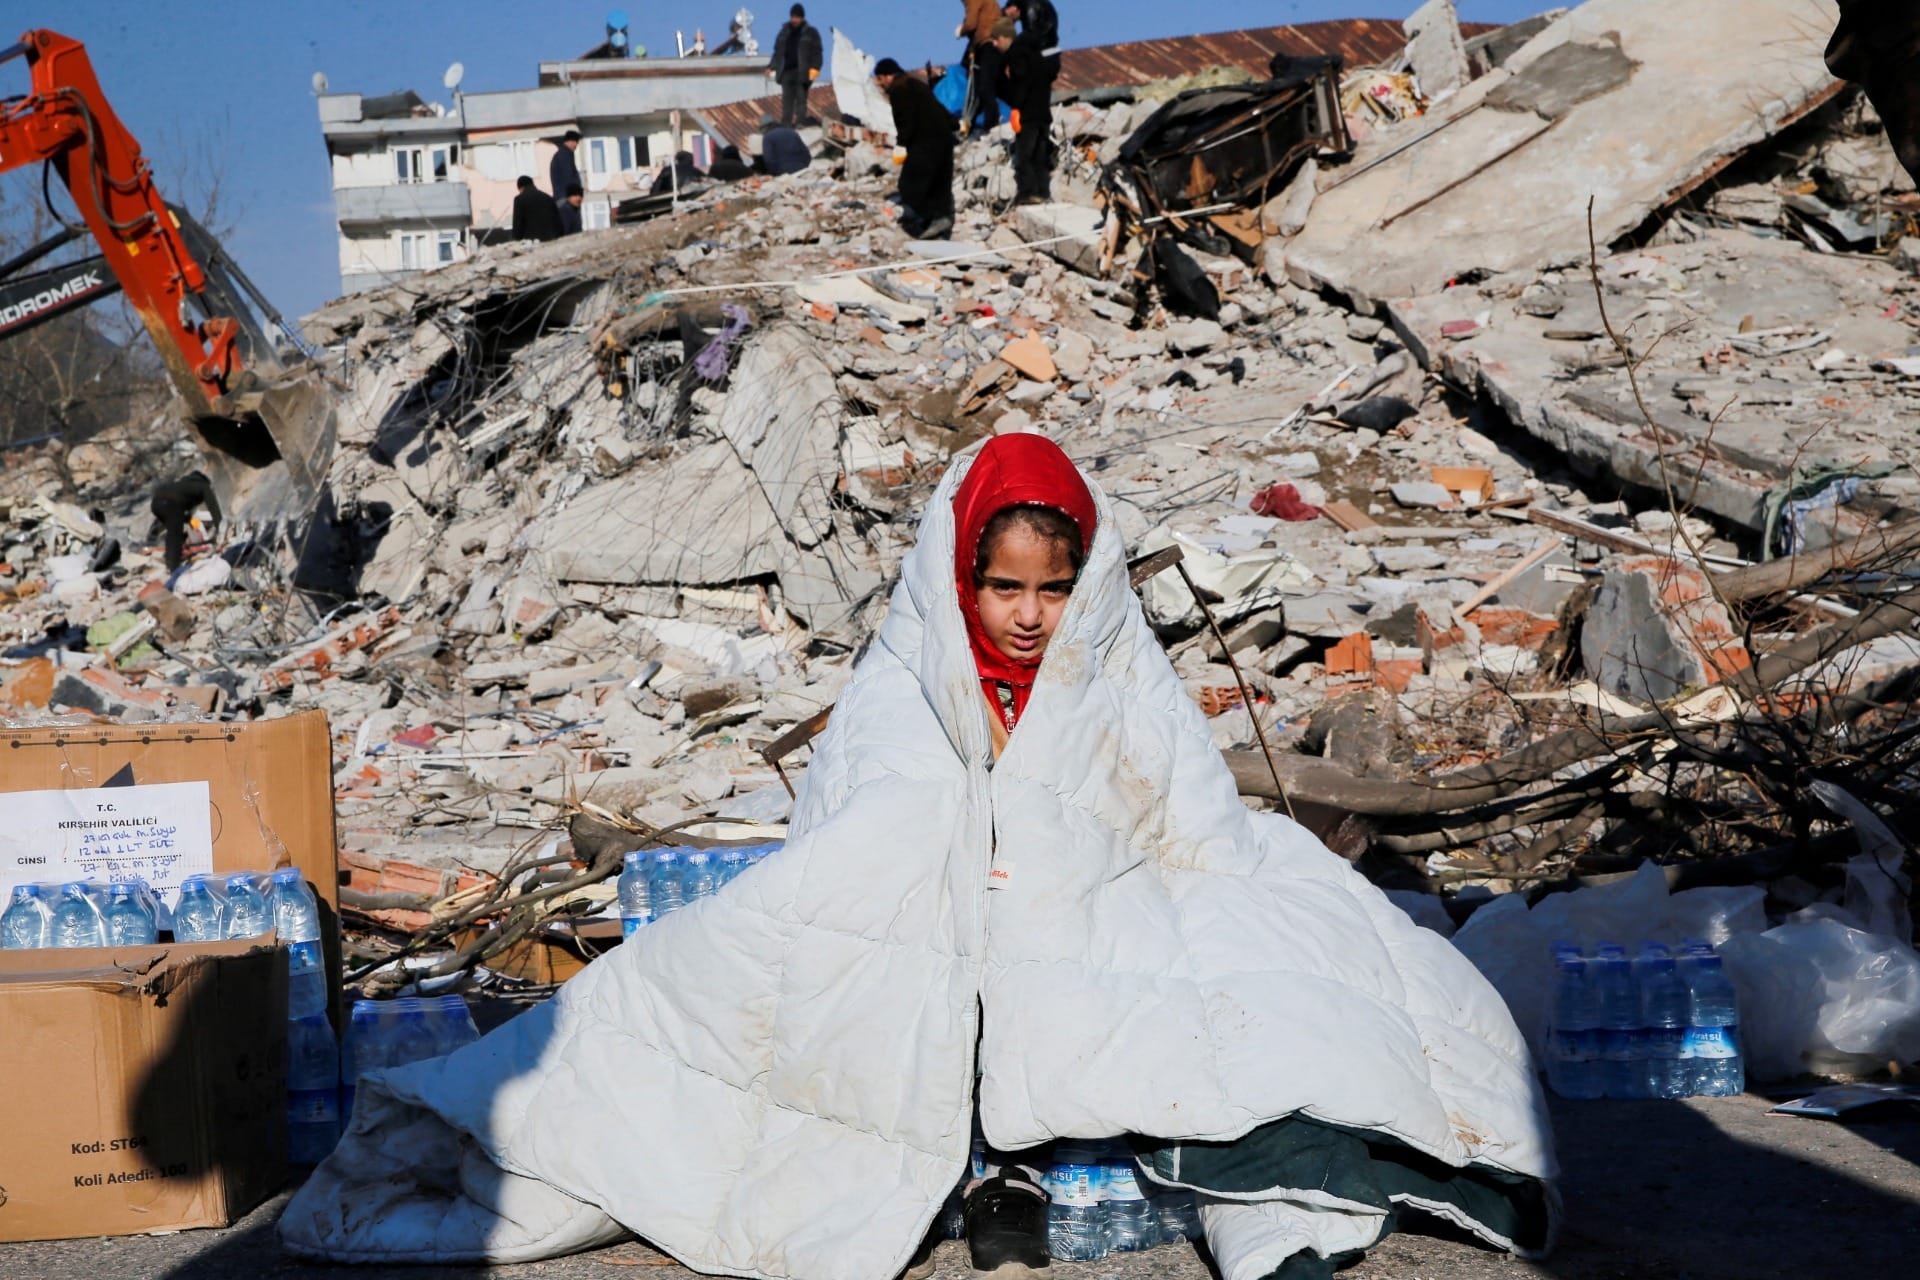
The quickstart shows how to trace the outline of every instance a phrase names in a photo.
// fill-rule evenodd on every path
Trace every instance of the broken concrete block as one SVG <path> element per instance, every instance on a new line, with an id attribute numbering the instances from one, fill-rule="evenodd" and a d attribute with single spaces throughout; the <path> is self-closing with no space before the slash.
<path id="1" fill-rule="evenodd" d="M 1471 72 L 1459 27 L 1458 15 L 1452 0 L 1428 0 L 1405 21 L 1404 28 L 1408 38 L 1407 58 L 1422 93 L 1430 100 L 1443 97 L 1459 89 L 1471 79 Z"/>
<path id="2" fill-rule="evenodd" d="M 1289 284 L 1288 263 L 1284 242 L 1278 238 L 1271 238 L 1264 242 L 1257 254 L 1262 273 L 1274 288 L 1282 288 Z"/>
<path id="3" fill-rule="evenodd" d="M 1439 552 L 1430 547 L 1418 545 L 1388 545 L 1375 547 L 1370 550 L 1374 561 L 1384 572 L 1401 573 L 1443 568 L 1447 561 Z"/>
<path id="4" fill-rule="evenodd" d="M 1058 372 L 1072 382 L 1079 383 L 1089 376 L 1095 351 L 1092 340 L 1080 332 L 1062 327 L 1055 335 L 1052 357 Z"/>
<path id="5" fill-rule="evenodd" d="M 1058 375 L 1056 364 L 1045 343 L 1031 333 L 1004 344 L 998 355 L 999 359 L 1026 377 L 1042 383 L 1051 383 Z"/>
<path id="6" fill-rule="evenodd" d="M 1179 354 L 1189 354 L 1207 351 L 1225 341 L 1224 329 L 1218 323 L 1202 318 L 1197 318 L 1169 325 L 1164 336 L 1166 350 Z"/>
<path id="7" fill-rule="evenodd" d="M 1298 234 L 1306 224 L 1315 198 L 1318 169 L 1316 160 L 1309 158 L 1281 192 L 1263 206 L 1259 214 L 1261 231 L 1271 236 L 1291 237 Z"/>
<path id="8" fill-rule="evenodd" d="M 1039 405 L 1052 397 L 1056 390 L 1053 384 L 1049 382 L 1024 381 L 1006 394 L 1006 399 L 1012 404 L 1022 407 L 1031 407 Z"/>
<path id="9" fill-rule="evenodd" d="M 1390 491 L 1396 503 L 1404 507 L 1415 508 L 1450 508 L 1457 504 L 1452 492 L 1435 482 L 1400 482 L 1390 485 Z"/>
<path id="10" fill-rule="evenodd" d="M 1920 274 L 1920 239 L 1909 237 L 1902 237 L 1894 249 L 1891 256 L 1894 265 L 1907 274 Z"/>
<path id="11" fill-rule="evenodd" d="M 1724 607 L 1714 598 L 1701 570 L 1662 556 L 1627 557 L 1608 569 L 1593 592 L 1581 634 L 1582 661 L 1587 675 L 1609 692 L 1652 705 L 1714 683 L 1751 663 Z"/>
<path id="12" fill-rule="evenodd" d="M 1098 277 L 1100 273 L 1102 213 L 1088 206 L 1073 204 L 1046 204 L 1016 207 L 1011 225 L 1020 242 L 1055 241 L 1044 246 L 1042 252 L 1086 275 Z"/>
<path id="13" fill-rule="evenodd" d="M 501 594 L 503 619 L 510 634 L 523 639 L 535 638 L 550 628 L 562 608 L 571 603 L 555 585 L 523 573 L 504 588 Z"/>
<path id="14" fill-rule="evenodd" d="M 721 710 L 735 703 L 749 700 L 759 692 L 757 681 L 744 677 L 725 677 L 718 679 L 692 681 L 683 684 L 677 692 L 688 716 L 696 719 Z"/>

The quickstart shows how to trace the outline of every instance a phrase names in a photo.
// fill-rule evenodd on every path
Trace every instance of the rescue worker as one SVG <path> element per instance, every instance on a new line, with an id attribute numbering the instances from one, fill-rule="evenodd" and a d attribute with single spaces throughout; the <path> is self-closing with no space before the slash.
<path id="1" fill-rule="evenodd" d="M 906 151 L 899 178 L 899 193 L 903 209 L 900 227 L 915 239 L 941 239 L 951 232 L 954 218 L 953 161 L 956 140 L 954 120 L 922 79 L 906 74 L 894 58 L 883 58 L 875 65 L 873 80 L 887 95 L 894 121 L 896 142 Z"/>
<path id="2" fill-rule="evenodd" d="M 511 237 L 515 240 L 549 241 L 557 238 L 563 233 L 557 205 L 552 197 L 538 188 L 530 176 L 522 175 L 516 181 L 517 192 L 512 205 Z"/>
<path id="3" fill-rule="evenodd" d="M 993 42 L 993 31 L 1001 16 L 995 0 L 966 0 L 965 18 L 955 33 L 969 42 L 967 58 L 969 81 L 967 114 L 962 123 L 962 133 L 976 127 L 984 131 L 1000 123 L 1000 111 L 996 95 L 1000 79 L 1001 51 Z"/>
<path id="4" fill-rule="evenodd" d="M 1016 184 L 1015 205 L 1044 204 L 1050 197 L 1051 81 L 1040 46 L 1031 34 L 1018 34 L 1013 20 L 1002 17 L 993 28 L 993 42 L 1002 59 L 999 96 L 1011 107 L 1011 122 L 1014 133 L 1013 155 Z"/>
<path id="5" fill-rule="evenodd" d="M 812 82 L 818 78 L 822 64 L 822 44 L 819 31 L 807 22 L 804 5 L 796 3 L 791 6 L 789 22 L 779 30 L 766 73 L 776 78 L 781 88 L 782 101 L 780 125 L 796 128 L 804 123 L 807 115 L 807 91 Z"/>

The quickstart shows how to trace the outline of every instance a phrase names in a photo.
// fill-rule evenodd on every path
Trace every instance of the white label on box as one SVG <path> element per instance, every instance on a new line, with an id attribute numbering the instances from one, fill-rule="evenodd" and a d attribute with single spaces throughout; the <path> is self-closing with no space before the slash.
<path id="1" fill-rule="evenodd" d="M 108 883 L 142 878 L 162 898 L 170 901 L 182 878 L 213 870 L 209 788 L 205 780 L 120 787 L 32 791 L 0 794 L 0 893 L 9 895 L 16 884 L 33 882 L 59 883 L 89 879 Z"/>

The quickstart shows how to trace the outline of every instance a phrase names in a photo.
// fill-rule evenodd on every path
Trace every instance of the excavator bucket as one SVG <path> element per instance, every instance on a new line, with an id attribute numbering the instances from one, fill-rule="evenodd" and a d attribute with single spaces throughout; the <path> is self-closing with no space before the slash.
<path id="1" fill-rule="evenodd" d="M 252 380 L 253 385 L 220 398 L 209 412 L 194 416 L 194 424 L 206 471 L 227 518 L 241 524 L 263 526 L 279 523 L 305 524 L 318 507 L 336 437 L 335 395 L 318 373 L 308 368 Z"/>

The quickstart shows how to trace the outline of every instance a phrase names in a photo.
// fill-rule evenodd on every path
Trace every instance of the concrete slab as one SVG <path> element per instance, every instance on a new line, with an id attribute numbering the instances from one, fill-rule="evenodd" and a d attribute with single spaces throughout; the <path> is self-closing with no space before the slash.
<path id="1" fill-rule="evenodd" d="M 1832 0 L 1749 0 L 1677 5 L 1661 0 L 1589 0 L 1554 22 L 1513 56 L 1507 66 L 1467 86 L 1429 114 L 1370 137 L 1347 166 L 1328 170 L 1305 230 L 1285 250 L 1294 281 L 1344 294 L 1362 303 L 1436 292 L 1462 273 L 1478 270 L 1496 273 L 1577 259 L 1585 253 L 1589 199 L 1598 241 L 1611 243 L 1722 163 L 1822 101 L 1835 88 L 1821 57 L 1836 12 Z M 1553 93 L 1509 88 L 1533 66 L 1568 42 L 1615 43 L 1636 65 L 1624 84 L 1574 104 Z M 1562 113 L 1545 118 L 1520 104 Z"/>

